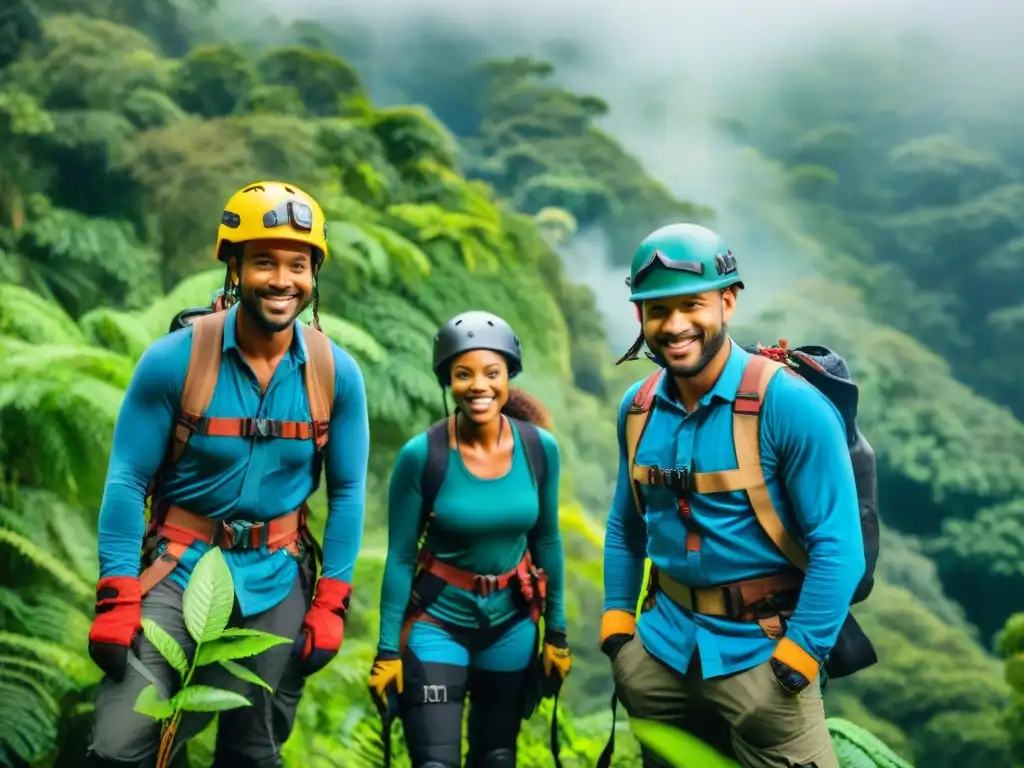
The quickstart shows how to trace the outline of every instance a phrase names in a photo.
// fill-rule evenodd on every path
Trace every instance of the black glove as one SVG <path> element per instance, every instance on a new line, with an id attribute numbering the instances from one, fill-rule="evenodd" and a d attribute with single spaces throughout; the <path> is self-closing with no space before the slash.
<path id="1" fill-rule="evenodd" d="M 601 652 L 605 654 L 610 660 L 614 660 L 623 646 L 629 642 L 635 636 L 631 634 L 620 633 L 611 635 L 605 639 L 600 648 Z"/>
<path id="2" fill-rule="evenodd" d="M 799 694 L 810 685 L 810 681 L 802 674 L 783 662 L 779 661 L 776 657 L 770 660 L 770 666 L 773 673 L 780 686 L 790 694 Z"/>

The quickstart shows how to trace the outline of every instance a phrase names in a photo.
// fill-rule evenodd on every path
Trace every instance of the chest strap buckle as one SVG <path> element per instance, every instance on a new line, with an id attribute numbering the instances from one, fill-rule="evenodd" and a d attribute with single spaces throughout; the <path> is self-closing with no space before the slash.
<path id="1" fill-rule="evenodd" d="M 689 468 L 677 469 L 662 469 L 653 465 L 649 470 L 649 476 L 648 481 L 650 485 L 659 485 L 670 489 L 677 498 L 689 498 L 692 494 L 694 485 L 692 472 Z"/>

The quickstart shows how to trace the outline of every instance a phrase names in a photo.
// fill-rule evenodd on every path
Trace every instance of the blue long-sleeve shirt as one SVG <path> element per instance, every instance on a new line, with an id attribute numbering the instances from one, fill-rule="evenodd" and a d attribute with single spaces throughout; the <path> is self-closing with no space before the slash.
<path id="1" fill-rule="evenodd" d="M 842 421 L 833 403 L 807 382 L 780 372 L 770 382 L 760 416 L 761 455 L 768 491 L 785 527 L 808 552 L 809 564 L 796 609 L 789 621 L 785 635 L 818 662 L 825 658 L 835 641 L 865 567 L 857 494 Z M 690 512 L 702 535 L 700 551 L 687 553 L 684 528 L 673 496 L 664 488 L 641 486 L 647 502 L 646 521 L 636 514 L 629 485 L 624 436 L 625 413 L 642 380 L 627 390 L 617 415 L 620 455 L 617 485 L 606 529 L 604 562 L 605 610 L 634 610 L 639 599 L 645 555 L 658 569 L 683 584 L 700 587 L 753 578 L 792 567 L 761 529 L 744 491 L 692 495 Z M 691 465 L 697 473 L 736 469 L 731 409 L 749 353 L 731 341 L 731 352 L 721 376 L 691 415 L 676 401 L 670 376 L 663 377 L 657 390 L 655 406 L 637 452 L 637 465 L 684 468 Z M 654 608 L 640 615 L 636 628 L 649 652 L 681 672 L 687 671 L 694 649 L 698 649 L 704 678 L 745 670 L 770 658 L 776 643 L 755 623 L 741 623 L 687 612 L 661 593 Z"/>
<path id="2" fill-rule="evenodd" d="M 545 622 L 550 629 L 565 630 L 563 591 L 564 555 L 558 520 L 560 460 L 557 442 L 550 432 L 538 427 L 547 462 L 545 485 L 538 491 L 531 475 L 519 429 L 513 427 L 515 441 L 512 465 L 505 475 L 490 480 L 471 475 L 457 450 L 450 449 L 447 470 L 435 500 L 433 517 L 427 530 L 425 547 L 441 560 L 463 570 L 484 574 L 501 574 L 513 570 L 526 550 L 528 533 L 535 532 L 536 563 L 548 576 Z M 403 614 L 410 597 L 418 551 L 418 528 L 422 498 L 421 475 L 427 459 L 428 435 L 424 432 L 410 439 L 399 453 L 392 471 L 389 492 L 389 543 L 381 594 L 379 651 L 398 651 Z M 445 589 L 427 612 L 448 623 L 466 627 L 479 626 L 478 611 L 494 626 L 519 614 L 509 589 L 482 598 L 459 589 Z"/>
<path id="3" fill-rule="evenodd" d="M 194 329 L 190 326 L 161 337 L 148 348 L 137 364 L 119 412 L 99 518 L 98 545 L 101 576 L 138 576 L 144 523 L 144 501 L 149 481 L 162 463 L 171 434 L 189 359 Z M 296 509 L 314 490 L 313 442 L 309 440 L 192 436 L 184 453 L 165 478 L 162 494 L 169 502 L 197 514 L 225 520 L 266 521 Z M 329 507 L 323 542 L 322 575 L 350 583 L 362 538 L 369 443 L 368 414 L 363 376 L 353 357 L 332 342 L 335 371 L 335 395 L 323 463 Z M 311 419 L 302 366 L 307 358 L 306 345 L 297 322 L 292 346 L 278 364 L 265 394 L 237 346 L 235 328 L 237 305 L 228 310 L 216 389 L 206 416 L 307 420 Z M 242 614 L 251 615 L 272 608 L 288 595 L 297 573 L 297 559 L 283 548 L 273 553 L 262 550 L 224 551 L 231 573 Z M 184 587 L 193 567 L 208 546 L 198 542 L 190 548 L 170 577 Z"/>

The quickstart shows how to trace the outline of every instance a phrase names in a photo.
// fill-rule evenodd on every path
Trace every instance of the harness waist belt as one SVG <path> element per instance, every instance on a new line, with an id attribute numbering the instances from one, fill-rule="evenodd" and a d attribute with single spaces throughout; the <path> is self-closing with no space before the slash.
<path id="1" fill-rule="evenodd" d="M 221 521 L 193 513 L 171 504 L 167 509 L 165 517 L 158 530 L 158 535 L 178 544 L 190 546 L 197 540 L 226 550 L 235 549 L 254 549 L 266 546 L 271 552 L 298 542 L 301 536 L 300 512 L 295 510 L 266 522 L 258 523 Z"/>
<path id="2" fill-rule="evenodd" d="M 171 504 L 166 510 L 163 521 L 157 530 L 157 536 L 168 541 L 163 554 L 140 574 L 140 583 L 142 594 L 146 594 L 165 579 L 176 567 L 181 557 L 197 540 L 224 549 L 255 549 L 265 546 L 272 552 L 285 547 L 294 557 L 300 554 L 299 542 L 302 537 L 303 522 L 301 510 L 296 510 L 264 523 L 226 522 L 195 514 Z"/>
<path id="3" fill-rule="evenodd" d="M 427 571 L 439 577 L 449 585 L 485 597 L 495 592 L 505 589 L 524 565 L 528 570 L 530 563 L 530 557 L 528 551 L 515 569 L 500 575 L 483 575 L 463 570 L 439 560 L 431 553 L 424 549 L 420 553 L 417 563 L 418 569 Z"/>
<path id="4" fill-rule="evenodd" d="M 771 606 L 771 598 L 778 595 L 798 591 L 803 584 L 803 575 L 799 573 L 785 572 L 758 578 L 709 587 L 693 588 L 682 584 L 661 571 L 657 571 L 657 588 L 680 606 L 695 613 L 719 617 L 737 621 L 755 621 L 780 612 L 780 608 Z"/>

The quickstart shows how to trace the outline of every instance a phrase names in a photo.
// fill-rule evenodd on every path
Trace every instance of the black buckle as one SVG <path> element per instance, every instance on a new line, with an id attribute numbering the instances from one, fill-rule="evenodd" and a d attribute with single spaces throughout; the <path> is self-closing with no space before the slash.
<path id="1" fill-rule="evenodd" d="M 267 534 L 267 526 L 261 523 L 251 523 L 244 521 L 221 522 L 215 545 L 228 550 L 245 550 L 257 548 L 265 543 Z M 254 530 L 258 531 L 260 541 L 259 545 L 254 545 L 252 535 Z"/>
<path id="2" fill-rule="evenodd" d="M 693 487 L 692 471 L 688 468 L 678 469 L 662 469 L 653 465 L 649 470 L 648 482 L 652 485 L 660 485 L 672 490 L 677 498 L 688 498 L 692 495 Z"/>
<path id="3" fill-rule="evenodd" d="M 270 436 L 268 428 L 268 420 L 265 418 L 260 417 L 252 419 L 252 425 L 255 436 L 266 438 Z"/>

